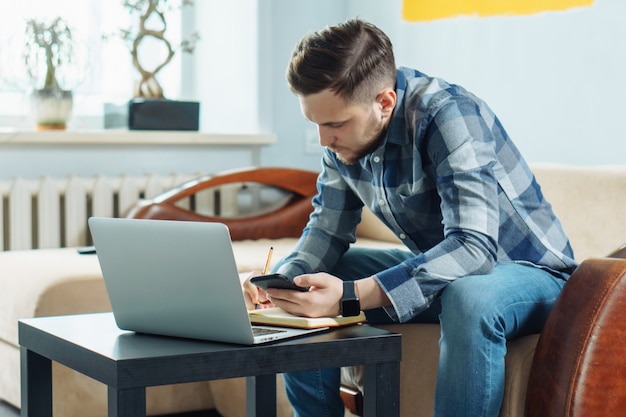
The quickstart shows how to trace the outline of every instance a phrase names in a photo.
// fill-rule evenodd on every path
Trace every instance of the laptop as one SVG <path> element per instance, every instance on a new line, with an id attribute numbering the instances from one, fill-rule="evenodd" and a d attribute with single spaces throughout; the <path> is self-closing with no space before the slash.
<path id="1" fill-rule="evenodd" d="M 300 336 L 327 329 L 302 329 L 251 325 L 234 257 L 228 228 L 223 223 L 92 217 L 88 222 L 101 268 L 117 326 L 121 329 L 144 333 L 247 345 L 265 343 Z"/>

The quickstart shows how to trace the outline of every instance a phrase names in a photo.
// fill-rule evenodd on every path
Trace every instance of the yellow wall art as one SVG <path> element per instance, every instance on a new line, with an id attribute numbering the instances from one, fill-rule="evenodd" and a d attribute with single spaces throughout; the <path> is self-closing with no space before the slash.
<path id="1" fill-rule="evenodd" d="M 593 6 L 594 0 L 404 0 L 403 7 L 403 17 L 406 21 L 417 22 L 422 22 L 462 16 L 476 16 L 480 17 L 499 16 L 528 15 L 543 12 L 568 10 L 573 8 Z"/>

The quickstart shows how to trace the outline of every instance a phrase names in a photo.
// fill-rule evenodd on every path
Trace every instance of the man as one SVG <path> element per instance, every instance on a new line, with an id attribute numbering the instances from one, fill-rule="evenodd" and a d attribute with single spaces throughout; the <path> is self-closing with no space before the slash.
<path id="1" fill-rule="evenodd" d="M 294 252 L 281 261 L 274 270 L 293 278 L 296 284 L 311 287 L 310 292 L 270 289 L 265 293 L 245 282 L 249 305 L 257 302 L 278 306 L 296 315 L 323 316 L 355 313 L 355 297 L 371 322 L 439 322 L 441 326 L 440 355 L 434 415 L 438 417 L 467 416 L 498 416 L 503 394 L 506 340 L 539 331 L 561 289 L 576 265 L 568 240 L 527 165 L 488 105 L 462 88 L 407 68 L 396 69 L 391 42 L 379 28 L 356 19 L 306 35 L 295 48 L 286 73 L 289 86 L 299 99 L 303 115 L 319 127 L 320 144 L 324 147 L 317 195 L 313 200 L 314 210 Z M 297 417 L 343 416 L 343 405 L 339 396 L 339 369 L 285 374 L 287 394 Z M 399 237 L 409 250 L 382 250 L 351 247 L 363 205 L 368 207 Z"/>

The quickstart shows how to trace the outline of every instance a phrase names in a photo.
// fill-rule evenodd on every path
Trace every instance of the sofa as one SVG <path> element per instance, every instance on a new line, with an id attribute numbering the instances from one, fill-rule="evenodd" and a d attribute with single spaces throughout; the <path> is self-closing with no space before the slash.
<path id="1" fill-rule="evenodd" d="M 612 295 L 626 272 L 626 250 L 622 246 L 626 236 L 626 166 L 582 167 L 535 163 L 532 168 L 569 236 L 577 259 L 583 262 L 567 285 L 546 325 L 547 333 L 528 336 L 509 342 L 506 363 L 505 395 L 500 417 L 523 417 L 526 408 L 530 417 L 539 417 L 546 408 L 554 409 L 554 415 L 587 416 L 612 414 L 594 414 L 589 410 L 600 409 L 588 381 L 590 375 L 610 388 L 611 382 L 626 375 L 626 355 L 612 355 L 610 364 L 594 369 L 598 357 L 597 340 L 607 343 L 598 333 L 611 326 L 611 336 L 626 339 L 626 326 L 621 325 L 621 320 L 606 320 L 620 310 L 611 307 Z M 268 248 L 273 245 L 275 260 L 291 251 L 310 209 L 310 198 L 315 192 L 315 173 L 295 169 L 253 168 L 213 175 L 184 184 L 149 201 L 140 201 L 127 215 L 132 217 L 226 222 L 230 229 L 241 280 L 251 271 L 263 269 Z M 17 329 L 18 318 L 109 311 L 110 307 L 96 256 L 79 254 L 75 248 L 48 249 L 0 252 L 0 400 L 20 407 L 19 381 L 20 359 Z M 439 326 L 434 324 L 382 325 L 402 335 L 403 355 L 401 367 L 400 410 L 403 417 L 431 417 L 437 368 Z M 245 416 L 245 379 L 235 379 L 147 388 L 147 411 L 149 415 L 172 414 L 196 410 L 215 409 L 224 417 Z M 57 364 L 53 364 L 53 412 L 56 417 L 106 416 L 106 386 Z M 219 194 L 221 188 L 235 183 L 250 192 L 252 182 L 283 190 L 278 205 L 261 205 L 260 213 L 237 218 L 222 217 L 216 212 L 203 213 L 189 199 L 201 190 Z M 357 244 L 375 247 L 398 247 L 401 243 L 367 210 L 357 231 Z M 345 368 L 342 374 L 345 401 L 355 413 L 361 388 L 359 368 Z M 278 377 L 278 416 L 292 415 L 285 397 L 281 379 Z M 608 403 L 616 407 L 626 407 L 626 390 L 610 391 Z M 561 410 L 578 410 L 584 414 L 567 414 Z M 594 288 L 603 290 L 594 298 L 591 293 Z M 568 327 L 570 317 L 575 318 L 574 325 L 582 327 Z M 603 316 L 602 320 L 590 320 L 594 314 Z M 585 308 L 588 299 L 594 302 L 593 307 Z M 229 193 L 223 192 L 219 198 L 226 199 Z M 615 258 L 605 258 L 611 252 Z"/>

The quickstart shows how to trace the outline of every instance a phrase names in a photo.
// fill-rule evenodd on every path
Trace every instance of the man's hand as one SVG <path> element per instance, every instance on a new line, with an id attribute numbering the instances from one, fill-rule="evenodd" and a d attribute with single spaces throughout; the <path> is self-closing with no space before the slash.
<path id="1" fill-rule="evenodd" d="M 269 299 L 265 291 L 250 282 L 251 277 L 262 275 L 261 271 L 253 271 L 246 279 L 242 284 L 244 292 L 244 296 L 246 304 L 248 310 L 261 309 L 275 307 Z"/>
<path id="2" fill-rule="evenodd" d="M 312 317 L 333 317 L 339 315 L 340 303 L 343 293 L 343 284 L 341 279 L 326 273 L 303 274 L 294 278 L 296 285 L 303 287 L 310 287 L 309 292 L 303 292 L 292 290 L 288 290 L 269 288 L 264 295 L 268 296 L 272 304 L 292 314 L 301 316 Z"/>

